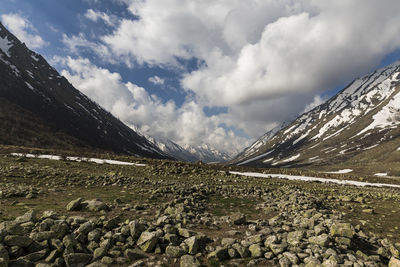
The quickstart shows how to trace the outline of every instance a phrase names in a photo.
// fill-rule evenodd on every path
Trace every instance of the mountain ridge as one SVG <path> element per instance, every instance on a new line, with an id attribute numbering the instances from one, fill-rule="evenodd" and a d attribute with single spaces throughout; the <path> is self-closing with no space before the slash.
<path id="1" fill-rule="evenodd" d="M 343 162 L 356 156 L 365 150 L 377 148 L 380 144 L 397 138 L 400 134 L 397 127 L 400 123 L 400 99 L 399 88 L 400 60 L 355 80 L 334 96 L 322 104 L 307 112 L 302 114 L 288 125 L 280 130 L 271 138 L 250 155 L 239 154 L 231 163 L 253 166 L 274 167 L 285 167 L 324 164 L 330 164 L 334 162 Z"/>
<path id="2" fill-rule="evenodd" d="M 21 116 L 29 115 L 30 119 L 40 121 L 41 129 L 46 127 L 52 132 L 62 133 L 62 137 L 57 140 L 55 138 L 48 140 L 47 147 L 63 147 L 63 138 L 73 140 L 70 145 L 83 146 L 90 148 L 143 157 L 162 158 L 170 158 L 145 138 L 139 135 L 112 115 L 71 85 L 66 78 L 62 76 L 40 55 L 30 50 L 12 34 L 0 23 L 0 68 L 2 72 L 0 79 L 0 99 L 11 108 L 18 107 Z M 20 145 L 42 145 L 46 140 L 34 140 L 41 137 L 39 132 L 34 138 L 35 133 L 31 131 L 24 131 L 28 134 L 25 138 L 31 140 Z M 2 142 L 16 143 L 12 140 L 4 140 Z M 2 121 L 2 127 L 8 127 Z M 13 119 L 8 117 L 8 121 Z"/>

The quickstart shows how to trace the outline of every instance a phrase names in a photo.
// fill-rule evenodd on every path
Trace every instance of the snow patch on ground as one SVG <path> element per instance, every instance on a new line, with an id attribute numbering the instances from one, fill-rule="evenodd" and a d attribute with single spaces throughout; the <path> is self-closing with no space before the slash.
<path id="1" fill-rule="evenodd" d="M 246 164 L 253 161 L 260 159 L 268 155 L 274 151 L 275 150 L 272 150 L 270 151 L 255 157 L 242 162 L 236 165 L 240 165 L 238 166 L 245 164 Z"/>
<path id="2" fill-rule="evenodd" d="M 335 174 L 342 174 L 349 173 L 353 171 L 352 169 L 342 169 L 342 170 L 331 172 L 326 172 L 324 173 Z"/>
<path id="3" fill-rule="evenodd" d="M 388 184 L 378 183 L 358 182 L 360 181 L 343 180 L 333 179 L 303 176 L 299 176 L 279 174 L 269 174 L 250 172 L 235 172 L 231 171 L 230 173 L 233 174 L 251 177 L 266 178 L 274 178 L 292 180 L 297 180 L 310 182 L 314 182 L 331 183 L 345 185 L 351 185 L 360 187 L 364 187 L 368 186 L 373 187 L 385 187 L 400 188 L 400 185 Z"/>
<path id="4" fill-rule="evenodd" d="M 374 176 L 376 176 L 383 177 L 389 175 L 386 173 L 375 173 Z"/>
<path id="5" fill-rule="evenodd" d="M 136 166 L 146 166 L 146 164 L 141 164 L 114 160 L 104 159 L 93 158 L 79 157 L 66 157 L 67 160 L 81 162 L 93 162 L 99 164 L 121 165 Z M 15 153 L 11 153 L 12 156 L 14 156 L 32 158 L 46 159 L 53 160 L 62 160 L 61 156 L 53 155 L 39 155 L 31 154 Z"/>

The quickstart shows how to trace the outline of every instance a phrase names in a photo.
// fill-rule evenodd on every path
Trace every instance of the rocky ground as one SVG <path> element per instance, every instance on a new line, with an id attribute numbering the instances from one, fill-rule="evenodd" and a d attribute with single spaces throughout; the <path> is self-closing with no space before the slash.
<path id="1" fill-rule="evenodd" d="M 83 162 L 53 161 L 41 159 L 28 159 L 2 155 L 0 161 L 0 266 L 219 266 L 400 266 L 400 190 L 380 188 L 362 188 L 316 183 L 292 182 L 284 180 L 255 178 L 232 175 L 227 167 L 163 161 L 143 161 L 147 166 L 121 166 Z"/>

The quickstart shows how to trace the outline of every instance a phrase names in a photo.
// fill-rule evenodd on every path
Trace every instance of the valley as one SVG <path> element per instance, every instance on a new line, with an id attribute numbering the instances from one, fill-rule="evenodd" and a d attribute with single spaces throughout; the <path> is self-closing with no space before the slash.
<path id="1" fill-rule="evenodd" d="M 292 264 L 307 266 L 355 266 L 385 266 L 396 261 L 395 257 L 399 251 L 400 206 L 392 204 L 400 202 L 400 189 L 385 187 L 361 187 L 329 183 L 296 181 L 275 178 L 242 176 L 233 173 L 251 171 L 261 173 L 271 173 L 269 169 L 254 169 L 237 166 L 192 163 L 96 154 L 84 156 L 115 160 L 116 164 L 106 164 L 99 161 L 77 161 L 66 160 L 70 156 L 78 156 L 65 151 L 25 150 L 34 153 L 65 155 L 54 161 L 47 157 L 37 158 L 8 153 L 17 148 L 2 146 L 0 158 L 0 226 L 0 252 L 8 251 L 6 262 L 11 266 L 23 265 L 50 266 L 87 266 L 185 266 L 288 266 Z M 302 176 L 316 174 L 315 171 L 300 169 L 275 169 L 272 171 Z M 338 179 L 351 179 L 343 174 L 324 174 L 328 177 Z M 350 175 L 352 181 L 374 181 L 354 175 Z M 391 180 L 391 184 L 400 184 L 397 180 Z"/>

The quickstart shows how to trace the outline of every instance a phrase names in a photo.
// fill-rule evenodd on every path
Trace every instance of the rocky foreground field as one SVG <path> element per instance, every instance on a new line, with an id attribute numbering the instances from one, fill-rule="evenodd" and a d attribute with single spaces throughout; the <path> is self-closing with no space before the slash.
<path id="1" fill-rule="evenodd" d="M 61 160 L 57 161 L 2 155 L 0 161 L 0 266 L 179 266 L 183 267 L 208 266 L 400 266 L 400 190 L 385 188 L 365 188 L 318 183 L 247 177 L 230 174 L 228 167 L 165 161 L 141 160 L 146 166 L 125 166 Z"/>

